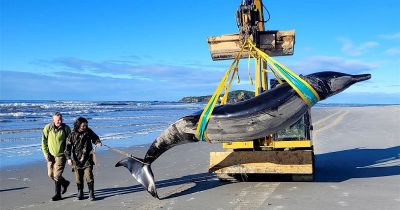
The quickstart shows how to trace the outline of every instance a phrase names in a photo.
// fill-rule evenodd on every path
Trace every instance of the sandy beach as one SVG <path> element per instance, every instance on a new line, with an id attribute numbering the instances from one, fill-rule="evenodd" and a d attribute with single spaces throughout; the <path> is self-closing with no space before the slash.
<path id="1" fill-rule="evenodd" d="M 49 200 L 54 192 L 54 185 L 46 175 L 45 160 L 26 165 L 1 169 L 0 209 L 164 209 L 326 209 L 399 209 L 400 203 L 400 105 L 392 106 L 343 107 L 313 108 L 312 113 L 314 130 L 313 136 L 316 158 L 316 177 L 314 182 L 300 182 L 278 181 L 222 183 L 212 174 L 208 174 L 209 152 L 222 150 L 221 145 L 216 144 L 200 143 L 178 146 L 165 153 L 152 166 L 161 200 L 151 197 L 131 176 L 125 168 L 114 168 L 114 164 L 124 157 L 112 151 L 99 152 L 97 158 L 99 163 L 94 170 L 97 201 L 92 202 L 87 200 L 79 201 L 75 199 L 76 188 L 70 166 L 66 166 L 64 176 L 72 182 L 62 201 L 53 202 Z M 143 157 L 149 145 L 120 149 L 139 157 Z"/>

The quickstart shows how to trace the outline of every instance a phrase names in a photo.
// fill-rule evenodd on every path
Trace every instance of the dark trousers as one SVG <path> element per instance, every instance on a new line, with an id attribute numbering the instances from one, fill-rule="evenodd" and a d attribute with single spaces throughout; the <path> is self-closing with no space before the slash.
<path id="1" fill-rule="evenodd" d="M 87 167 L 80 169 L 75 167 L 74 170 L 75 177 L 77 185 L 78 184 L 83 184 L 84 180 L 82 179 L 85 178 L 86 182 L 89 183 L 93 182 L 94 181 L 93 172 L 93 167 L 89 166 L 91 167 Z"/>

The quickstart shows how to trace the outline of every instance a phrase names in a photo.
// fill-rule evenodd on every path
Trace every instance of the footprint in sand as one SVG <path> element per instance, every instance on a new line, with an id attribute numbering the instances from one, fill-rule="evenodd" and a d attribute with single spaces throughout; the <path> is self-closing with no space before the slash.
<path id="1" fill-rule="evenodd" d="M 189 201 L 188 202 L 193 200 L 196 199 L 192 197 L 188 199 L 185 201 Z"/>
<path id="2" fill-rule="evenodd" d="M 12 180 L 20 181 L 21 180 L 25 182 L 32 181 L 28 178 L 16 177 L 10 177 L 7 179 Z"/>
<path id="3" fill-rule="evenodd" d="M 271 198 L 278 199 L 282 199 L 283 197 L 283 195 L 276 195 Z"/>
<path id="4" fill-rule="evenodd" d="M 343 207 L 348 206 L 349 206 L 347 202 L 345 201 L 339 201 L 338 204 Z"/>

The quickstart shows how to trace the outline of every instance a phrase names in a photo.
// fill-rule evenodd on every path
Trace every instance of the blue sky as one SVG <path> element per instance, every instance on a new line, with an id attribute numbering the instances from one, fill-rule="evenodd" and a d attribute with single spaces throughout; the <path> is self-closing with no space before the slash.
<path id="1" fill-rule="evenodd" d="M 235 12 L 241 0 L 163 1 L 143 1 L 119 0 L 115 1 L 41 0 L 34 1 L 24 0 L 0 0 L 0 74 L 1 80 L 0 99 L 13 100 L 164 100 L 172 101 L 177 100 L 184 96 L 205 95 L 212 93 L 224 72 L 229 65 L 229 61 L 212 61 L 206 40 L 208 36 L 234 33 L 238 31 L 235 20 Z M 400 1 L 394 0 L 379 1 L 363 0 L 333 0 L 319 1 L 315 0 L 293 1 L 263 0 L 271 15 L 271 19 L 266 25 L 266 30 L 296 30 L 295 52 L 293 56 L 275 58 L 299 74 L 330 70 L 354 74 L 371 73 L 373 79 L 353 86 L 344 92 L 327 100 L 331 103 L 400 103 L 400 19 L 398 15 Z M 243 59 L 240 71 L 241 83 L 233 86 L 234 89 L 252 89 L 247 80 L 247 61 Z"/>

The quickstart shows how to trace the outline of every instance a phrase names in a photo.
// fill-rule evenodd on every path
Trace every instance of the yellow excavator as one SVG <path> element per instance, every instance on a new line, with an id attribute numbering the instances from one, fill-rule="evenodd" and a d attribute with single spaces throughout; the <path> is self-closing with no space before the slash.
<path id="1" fill-rule="evenodd" d="M 261 139 L 251 139 L 241 142 L 223 143 L 224 152 L 211 152 L 209 170 L 217 175 L 219 179 L 223 181 L 244 180 L 252 176 L 280 174 L 297 181 L 312 181 L 314 172 L 314 157 L 313 146 L 311 138 L 312 125 L 310 109 L 299 121 L 285 129 Z M 250 39 L 261 50 L 271 56 L 280 56 L 293 55 L 294 51 L 295 37 L 295 31 L 265 30 L 264 9 L 268 14 L 268 21 L 270 17 L 268 10 L 266 10 L 261 0 L 243 0 L 237 10 L 236 19 L 239 30 L 238 33 L 209 37 L 208 42 L 212 60 L 225 60 L 234 59 L 238 54 L 244 41 Z M 275 86 L 279 83 L 275 80 L 271 80 L 268 86 L 268 72 L 262 67 L 267 66 L 261 59 L 257 62 L 259 66 L 255 68 L 255 96 Z M 245 49 L 241 54 L 241 58 L 250 58 L 249 53 Z"/>

